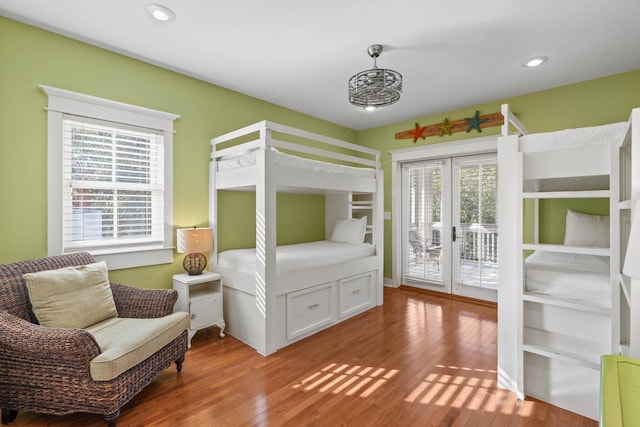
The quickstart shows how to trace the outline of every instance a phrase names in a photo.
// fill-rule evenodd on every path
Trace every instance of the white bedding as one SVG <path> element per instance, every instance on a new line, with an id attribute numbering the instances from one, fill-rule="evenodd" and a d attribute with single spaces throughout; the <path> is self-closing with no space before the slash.
<path id="1" fill-rule="evenodd" d="M 615 141 L 622 141 L 628 128 L 628 122 L 621 122 L 606 125 L 573 129 L 568 129 L 560 131 L 526 135 L 519 138 L 519 143 L 520 151 L 527 153 L 557 149 L 572 148 L 605 144 Z"/>
<path id="2" fill-rule="evenodd" d="M 610 307 L 609 258 L 601 256 L 536 251 L 525 260 L 525 287 L 527 292 L 542 294 L 565 299 L 581 301 L 605 307 Z"/>
<path id="3" fill-rule="evenodd" d="M 375 247 L 368 243 L 356 244 L 332 242 L 327 240 L 298 244 L 278 246 L 276 252 L 277 274 L 281 274 L 321 266 L 336 264 L 375 255 Z M 220 267 L 231 269 L 250 274 L 255 274 L 256 268 L 256 253 L 255 248 L 247 249 L 228 250 L 220 253 L 218 257 L 218 263 Z"/>
<path id="4" fill-rule="evenodd" d="M 371 168 L 347 166 L 303 158 L 281 152 L 274 149 L 273 151 L 276 159 L 276 165 L 292 167 L 324 172 L 371 178 L 375 177 L 375 170 Z M 217 161 L 217 170 L 222 171 L 237 168 L 255 165 L 257 149 L 235 157 Z"/>

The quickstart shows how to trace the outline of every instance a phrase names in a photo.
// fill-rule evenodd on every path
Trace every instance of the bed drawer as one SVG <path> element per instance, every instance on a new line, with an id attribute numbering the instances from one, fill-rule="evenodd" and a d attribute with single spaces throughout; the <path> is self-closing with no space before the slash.
<path id="1" fill-rule="evenodd" d="M 287 338 L 289 340 L 299 337 L 333 323 L 334 319 L 334 296 L 335 282 L 331 282 L 287 294 L 286 308 L 287 314 L 286 318 Z"/>
<path id="2" fill-rule="evenodd" d="M 373 306 L 374 284 L 374 272 L 369 272 L 343 279 L 339 281 L 340 293 L 340 317 L 343 318 L 357 313 L 365 309 Z"/>

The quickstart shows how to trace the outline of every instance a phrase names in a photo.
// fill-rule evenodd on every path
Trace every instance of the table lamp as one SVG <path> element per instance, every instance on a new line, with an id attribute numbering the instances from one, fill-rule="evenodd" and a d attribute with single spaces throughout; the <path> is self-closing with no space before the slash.
<path id="1" fill-rule="evenodd" d="M 640 278 L 640 202 L 637 202 L 635 209 L 629 238 L 623 270 L 624 275 L 635 278 Z"/>
<path id="2" fill-rule="evenodd" d="M 177 229 L 177 253 L 187 253 L 183 261 L 183 267 L 189 275 L 200 275 L 205 268 L 207 263 L 207 259 L 203 252 L 209 252 L 213 249 L 212 238 L 212 232 L 211 228 L 195 228 L 181 229 Z"/>

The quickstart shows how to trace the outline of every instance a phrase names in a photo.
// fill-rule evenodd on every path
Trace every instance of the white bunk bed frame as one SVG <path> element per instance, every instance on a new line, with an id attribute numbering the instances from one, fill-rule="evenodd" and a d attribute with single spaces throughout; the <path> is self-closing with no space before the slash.
<path id="1" fill-rule="evenodd" d="M 383 172 L 380 168 L 380 152 L 362 146 L 267 121 L 263 121 L 211 139 L 209 215 L 214 234 L 214 250 L 211 255 L 212 269 L 223 276 L 225 317 L 228 333 L 253 347 L 261 354 L 268 355 L 283 347 L 363 311 L 383 303 Z M 279 274 L 276 270 L 276 192 L 286 192 L 325 195 L 325 218 L 326 238 L 329 239 L 335 221 L 340 218 L 349 218 L 364 212 L 368 217 L 367 240 L 375 246 L 375 255 L 348 262 Z M 218 190 L 254 191 L 256 199 L 256 270 L 255 276 L 218 266 L 217 240 Z M 286 166 L 276 164 L 274 149 L 321 157 L 337 164 L 346 162 L 375 170 L 372 178 L 352 176 Z M 218 172 L 217 161 L 248 151 L 256 150 L 255 165 Z M 296 143 L 274 138 L 273 131 L 277 137 L 288 139 L 292 136 Z M 313 146 L 297 142 L 310 139 Z M 253 137 L 257 132 L 257 137 L 249 142 L 241 142 Z"/>
<path id="2" fill-rule="evenodd" d="M 606 144 L 566 149 L 554 149 L 533 153 L 519 151 L 519 136 L 527 132 L 505 133 L 498 139 L 499 184 L 500 252 L 498 306 L 498 384 L 515 392 L 521 400 L 528 395 L 594 419 L 598 419 L 600 363 L 603 354 L 622 354 L 640 357 L 640 298 L 637 283 L 631 288 L 630 279 L 621 273 L 635 201 L 640 199 L 640 167 L 630 165 L 640 165 L 640 108 L 631 112 L 625 137 L 619 141 Z M 524 276 L 524 253 L 527 249 L 608 256 L 610 261 L 610 308 L 572 301 L 526 292 Z M 540 244 L 538 237 L 538 199 L 569 199 L 574 198 L 610 198 L 610 248 L 569 247 L 562 245 Z M 534 244 L 523 244 L 523 202 L 532 198 L 534 211 Z M 503 104 L 502 115 L 509 116 L 508 106 Z"/>

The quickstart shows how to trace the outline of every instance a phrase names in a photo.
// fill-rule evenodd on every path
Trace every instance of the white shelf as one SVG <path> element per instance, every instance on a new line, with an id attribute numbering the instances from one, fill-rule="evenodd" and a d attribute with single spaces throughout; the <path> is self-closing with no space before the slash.
<path id="1" fill-rule="evenodd" d="M 632 209 L 632 205 L 631 200 L 625 200 L 620 202 L 619 203 L 619 209 L 623 210 Z"/>
<path id="2" fill-rule="evenodd" d="M 559 298 L 550 296 L 530 293 L 523 293 L 523 300 L 529 302 L 552 305 L 577 310 L 605 315 L 611 315 L 611 308 L 607 307 L 569 300 Z"/>
<path id="3" fill-rule="evenodd" d="M 560 198 L 564 199 L 571 198 L 610 198 L 610 190 L 589 190 L 587 191 L 550 191 L 546 192 L 542 191 L 534 192 L 523 192 L 523 198 L 536 199 L 545 199 Z"/>
<path id="4" fill-rule="evenodd" d="M 524 351 L 542 356 L 559 360 L 578 365 L 591 369 L 598 370 L 600 369 L 600 363 L 599 358 L 589 358 L 583 355 L 568 352 L 545 346 L 540 345 L 524 344 L 523 349 Z"/>
<path id="5" fill-rule="evenodd" d="M 579 254 L 595 255 L 604 256 L 610 256 L 610 248 L 588 247 L 584 247 L 568 246 L 556 244 L 523 244 L 523 250 L 536 250 L 554 252 L 570 253 Z"/>

